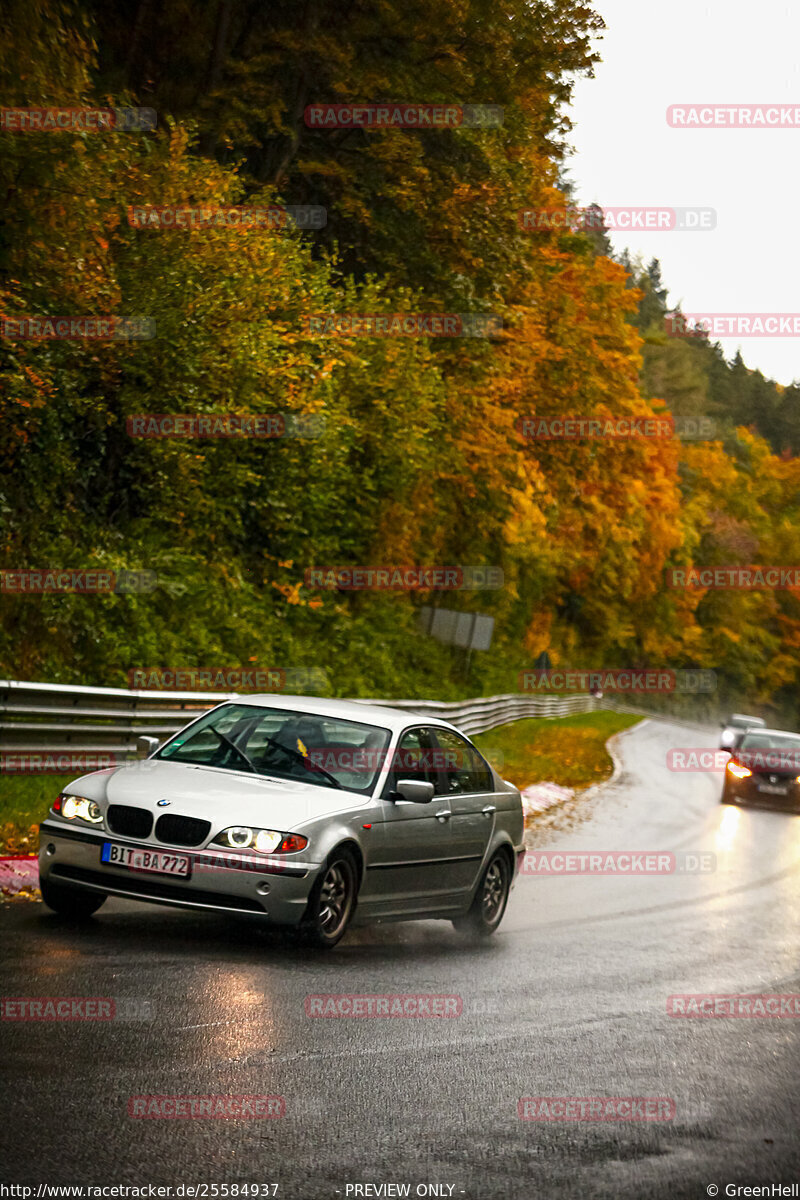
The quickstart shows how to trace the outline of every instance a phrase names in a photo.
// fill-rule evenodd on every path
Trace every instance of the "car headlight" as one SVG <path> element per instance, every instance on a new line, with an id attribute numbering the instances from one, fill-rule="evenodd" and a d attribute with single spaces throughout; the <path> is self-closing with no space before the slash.
<path id="1" fill-rule="evenodd" d="M 213 840 L 212 844 L 238 849 L 250 849 L 263 853 L 291 853 L 304 849 L 308 844 L 308 839 L 299 835 L 287 834 L 278 831 L 239 826 L 227 828 L 219 833 Z"/>
<path id="2" fill-rule="evenodd" d="M 744 779 L 752 775 L 752 771 L 748 768 L 730 759 L 726 766 L 726 771 L 738 779 Z"/>
<path id="3" fill-rule="evenodd" d="M 52 806 L 52 811 L 68 820 L 77 820 L 84 821 L 92 825 L 101 825 L 103 821 L 102 812 L 95 801 L 84 797 L 62 793 L 57 797 Z"/>

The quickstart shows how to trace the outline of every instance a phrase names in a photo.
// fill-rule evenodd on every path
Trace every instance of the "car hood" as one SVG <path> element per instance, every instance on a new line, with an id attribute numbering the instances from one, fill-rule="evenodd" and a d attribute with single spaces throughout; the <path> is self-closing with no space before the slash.
<path id="1" fill-rule="evenodd" d="M 167 812 L 176 815 L 195 816 L 211 821 L 214 831 L 236 824 L 277 829 L 289 833 L 305 822 L 369 804 L 369 798 L 355 793 L 308 783 L 256 776 L 221 769 L 145 759 L 113 770 L 94 773 L 76 781 L 65 790 L 96 800 L 104 810 L 107 803 L 140 807 L 159 815 Z M 168 805 L 159 805 L 162 800 L 170 801 Z"/>

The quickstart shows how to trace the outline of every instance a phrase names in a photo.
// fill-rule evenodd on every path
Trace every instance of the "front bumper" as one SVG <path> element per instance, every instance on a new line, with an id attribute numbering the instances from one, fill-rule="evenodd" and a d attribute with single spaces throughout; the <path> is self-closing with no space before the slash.
<path id="1" fill-rule="evenodd" d="M 800 811 L 800 786 L 793 780 L 781 780 L 776 786 L 786 786 L 786 791 L 782 793 L 764 792 L 759 785 L 763 785 L 766 781 L 764 777 L 755 776 L 740 780 L 726 780 L 725 795 L 729 801 L 746 805 L 760 806 L 772 809 L 780 809 L 788 811 Z"/>
<path id="2" fill-rule="evenodd" d="M 83 888 L 129 899 L 185 908 L 242 914 L 280 925 L 295 925 L 302 919 L 319 865 L 282 859 L 266 864 L 262 857 L 221 850 L 173 848 L 70 825 L 47 819 L 40 827 L 39 871 L 41 880 Z M 108 841 L 136 849 L 174 853 L 190 859 L 192 874 L 188 879 L 103 863 L 101 857 L 102 845 Z"/>

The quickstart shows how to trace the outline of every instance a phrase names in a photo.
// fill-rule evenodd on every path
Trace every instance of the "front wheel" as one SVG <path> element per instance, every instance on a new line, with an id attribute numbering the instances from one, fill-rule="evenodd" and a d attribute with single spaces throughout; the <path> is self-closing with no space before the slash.
<path id="1" fill-rule="evenodd" d="M 301 935 L 307 943 L 322 949 L 329 949 L 336 945 L 344 934 L 354 912 L 356 901 L 358 872 L 352 856 L 344 849 L 333 853 L 321 871 L 311 893 L 305 916 L 301 926 Z"/>
<path id="2" fill-rule="evenodd" d="M 101 907 L 107 898 L 105 894 L 86 891 L 76 887 L 64 886 L 52 883 L 46 880 L 40 880 L 40 889 L 44 903 L 55 912 L 65 916 L 79 919 L 89 917 Z"/>
<path id="3" fill-rule="evenodd" d="M 453 920 L 453 924 L 458 932 L 485 937 L 494 933 L 502 920 L 508 900 L 511 882 L 511 869 L 506 855 L 498 851 L 490 861 L 483 874 L 470 909 L 466 915 Z"/>

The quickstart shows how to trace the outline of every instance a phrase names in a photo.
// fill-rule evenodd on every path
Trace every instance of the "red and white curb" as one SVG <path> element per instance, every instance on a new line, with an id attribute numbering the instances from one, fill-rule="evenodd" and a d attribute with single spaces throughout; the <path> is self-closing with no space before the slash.
<path id="1" fill-rule="evenodd" d="M 575 792 L 572 788 L 563 787 L 552 782 L 544 782 L 528 786 L 521 791 L 521 795 L 525 817 L 527 819 L 552 807 L 574 798 Z"/>

